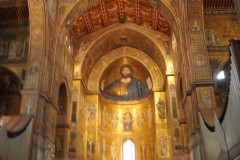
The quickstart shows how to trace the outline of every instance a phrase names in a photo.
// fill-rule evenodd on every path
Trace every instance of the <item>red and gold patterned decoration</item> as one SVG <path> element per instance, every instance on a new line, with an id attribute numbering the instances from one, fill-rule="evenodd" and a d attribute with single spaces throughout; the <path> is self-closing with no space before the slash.
<path id="1" fill-rule="evenodd" d="M 149 6 L 143 5 L 140 1 L 124 0 L 113 0 L 115 1 L 103 2 L 99 3 L 97 6 L 89 10 L 83 14 L 80 14 L 74 21 L 73 25 L 72 30 L 76 39 L 78 39 L 88 34 L 99 30 L 105 27 L 113 24 L 118 22 L 119 23 L 131 22 L 141 26 L 168 34 L 170 33 L 170 28 L 168 23 L 157 10 Z"/>

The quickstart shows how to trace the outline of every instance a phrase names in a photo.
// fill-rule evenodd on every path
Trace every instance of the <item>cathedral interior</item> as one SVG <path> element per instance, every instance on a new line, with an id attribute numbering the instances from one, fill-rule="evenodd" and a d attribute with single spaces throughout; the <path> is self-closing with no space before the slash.
<path id="1" fill-rule="evenodd" d="M 57 0 L 0 0 L 0 160 L 154 160 L 240 160 L 240 155 L 240 84 L 240 5 L 240 1 L 233 0 Z"/>

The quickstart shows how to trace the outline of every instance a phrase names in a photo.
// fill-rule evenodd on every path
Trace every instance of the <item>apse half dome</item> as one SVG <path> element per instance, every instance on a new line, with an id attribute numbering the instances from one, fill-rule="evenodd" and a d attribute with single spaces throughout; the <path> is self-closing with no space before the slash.
<path id="1" fill-rule="evenodd" d="M 152 81 L 146 68 L 143 66 L 138 62 L 130 58 L 127 58 L 127 62 L 125 59 L 123 62 L 122 58 L 121 58 L 109 66 L 106 70 L 102 76 L 100 84 L 101 95 L 108 99 L 120 101 L 125 101 L 138 100 L 142 98 L 144 98 L 150 95 L 151 93 L 152 85 Z"/>

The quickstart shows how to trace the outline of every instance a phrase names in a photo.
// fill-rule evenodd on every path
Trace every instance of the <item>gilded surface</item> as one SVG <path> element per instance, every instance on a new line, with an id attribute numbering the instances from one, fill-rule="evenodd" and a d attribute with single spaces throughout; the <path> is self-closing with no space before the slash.
<path id="1" fill-rule="evenodd" d="M 53 99 L 58 100 L 59 82 L 68 83 L 71 87 L 72 60 L 71 52 L 67 49 L 69 45 L 66 40 L 69 30 L 72 25 L 77 28 L 77 36 L 71 38 L 89 36 L 82 40 L 74 42 L 75 51 L 79 56 L 74 69 L 75 78 L 79 78 L 74 82 L 73 99 L 77 106 L 75 117 L 77 122 L 72 123 L 71 131 L 57 130 L 56 139 L 54 139 L 55 128 L 57 119 L 54 108 L 43 99 L 38 100 L 38 93 L 34 94 L 34 91 L 22 92 L 23 95 L 21 113 L 29 113 L 37 116 L 36 120 L 40 122 L 36 127 L 41 135 L 45 132 L 51 142 L 56 144 L 56 153 L 62 151 L 70 154 L 76 151 L 77 159 L 117 159 L 123 155 L 122 146 L 127 139 L 133 141 L 136 147 L 136 159 L 168 159 L 181 153 L 171 152 L 181 150 L 182 126 L 178 125 L 178 105 L 174 82 L 169 80 L 165 88 L 165 79 L 166 71 L 169 71 L 169 75 L 181 70 L 181 66 L 174 68 L 172 63 L 180 61 L 178 53 L 182 47 L 179 41 L 175 59 L 171 59 L 171 36 L 148 29 L 156 27 L 163 32 L 168 31 L 169 27 L 164 18 L 158 13 L 166 11 L 165 4 L 177 8 L 178 2 L 174 0 L 160 2 L 163 7 L 154 2 L 141 1 L 142 6 L 140 11 L 135 13 L 137 2 L 125 1 L 125 9 L 130 11 L 125 16 L 131 22 L 142 19 L 141 26 L 125 24 L 129 30 L 119 29 L 122 24 L 116 24 L 91 35 L 87 35 L 90 30 L 98 30 L 106 26 L 106 17 L 101 19 L 103 9 L 109 12 L 109 25 L 117 22 L 118 3 L 114 1 L 104 5 L 101 1 L 73 0 L 48 0 L 46 4 L 52 20 L 57 19 L 56 27 L 45 30 L 45 26 L 49 27 L 44 14 L 43 0 L 29 0 L 30 18 L 30 51 L 25 88 L 38 88 L 41 79 L 44 87 L 42 91 L 47 93 L 51 91 Z M 191 54 L 190 58 L 184 56 L 193 66 L 182 66 L 187 68 L 192 67 L 197 81 L 211 81 L 211 72 L 208 65 L 209 61 L 205 45 L 217 48 L 226 45 L 230 38 L 239 37 L 239 23 L 228 16 L 223 18 L 219 16 L 205 19 L 206 28 L 204 36 L 202 1 L 196 0 L 187 0 L 188 6 L 186 11 L 188 15 L 188 21 L 186 26 L 190 39 L 190 44 Z M 154 97 L 149 96 L 142 100 L 126 103 L 117 102 L 100 99 L 98 95 L 88 95 L 84 87 L 86 82 L 89 91 L 99 93 L 101 77 L 112 63 L 123 57 L 131 59 L 142 66 L 143 75 L 149 72 L 153 85 L 153 91 L 162 91 L 162 92 L 154 92 Z M 200 108 L 212 108 L 216 107 L 213 87 L 197 87 L 197 98 Z M 45 43 L 50 43 L 45 36 L 55 29 L 59 32 L 59 44 L 54 59 L 48 60 L 48 48 L 45 49 Z M 226 57 L 211 53 L 211 59 L 217 58 L 221 66 L 227 61 Z M 98 5 L 102 7 L 90 10 L 89 15 L 81 16 L 83 12 Z M 146 4 L 152 4 L 157 8 L 142 7 Z M 162 37 L 168 37 L 170 43 L 165 43 Z M 169 10 L 164 16 L 170 19 Z M 90 20 L 86 26 L 82 27 L 86 20 Z M 190 99 L 188 106 L 191 110 L 192 103 Z M 69 96 L 73 92 L 69 86 Z M 176 37 L 183 36 L 176 33 Z M 69 105 L 71 102 L 71 95 L 69 98 Z M 156 10 L 159 8 L 163 9 L 163 11 Z M 115 32 L 110 32 L 115 27 Z M 55 38 L 54 34 L 48 35 Z M 186 77 L 186 82 L 191 78 Z M 36 154 L 42 155 L 42 151 Z M 59 29 L 60 23 L 63 28 Z M 63 143 L 67 145 L 64 149 Z M 155 18 L 159 20 L 157 24 Z M 49 85 L 54 82 L 54 86 Z M 218 21 L 219 17 L 223 19 Z M 112 50 L 121 47 L 120 49 Z M 166 87 L 166 92 L 163 92 Z"/>
<path id="2" fill-rule="evenodd" d="M 30 15 L 29 20 L 30 18 L 30 38 L 29 42 L 30 44 L 29 61 L 29 65 L 28 69 L 27 74 L 25 85 L 26 88 L 37 88 L 39 78 L 39 71 L 41 67 L 41 65 L 40 67 L 42 55 L 44 48 L 44 42 L 43 33 L 44 33 L 43 29 L 44 14 L 42 8 L 42 3 L 38 1 L 30 1 L 29 9 L 31 14 Z"/>
<path id="3" fill-rule="evenodd" d="M 202 7 L 203 2 L 201 1 L 193 0 L 189 0 L 187 4 L 188 4 L 188 12 L 187 10 L 188 16 L 188 26 L 190 33 L 189 32 L 191 47 L 192 55 L 194 59 L 194 64 L 192 65 L 195 65 L 194 70 L 194 77 L 196 81 L 209 80 L 213 79 L 212 78 L 209 65 L 205 64 L 208 63 L 208 56 L 206 48 L 206 44 L 204 32 L 203 27 L 203 11 L 201 5 Z M 194 56 L 194 54 L 197 54 L 199 55 Z M 204 54 L 202 55 L 198 54 L 199 53 Z"/>
<path id="4" fill-rule="evenodd" d="M 163 75 L 165 75 L 166 69 L 165 51 L 164 46 L 157 41 L 163 41 L 160 33 L 156 35 L 146 30 L 141 29 L 137 30 L 135 26 L 131 24 L 124 24 L 124 26 L 117 25 L 114 29 L 110 28 L 103 33 L 99 33 L 95 35 L 98 38 L 91 37 L 91 44 L 85 49 L 84 56 L 81 56 L 81 76 L 86 83 L 89 78 L 91 72 L 93 68 L 99 59 L 103 56 L 108 53 L 113 49 L 121 47 L 122 45 L 138 49 L 151 58 L 156 63 L 158 67 L 161 71 Z"/>
<path id="5" fill-rule="evenodd" d="M 158 158 L 166 158 L 170 157 L 170 143 L 168 127 L 168 116 L 166 110 L 168 107 L 165 100 L 165 92 L 155 92 L 154 94 L 155 112 L 156 130 L 156 150 L 156 154 Z"/>
<path id="6" fill-rule="evenodd" d="M 116 100 L 125 101 L 138 100 L 147 96 L 150 95 L 152 87 L 152 81 L 148 71 L 147 70 L 143 65 L 137 61 L 129 57 L 123 57 L 118 59 L 108 66 L 105 70 L 101 77 L 100 84 L 101 82 L 101 95 L 109 99 Z"/>
<path id="7" fill-rule="evenodd" d="M 236 19 L 235 15 L 231 14 L 220 14 L 222 15 L 216 14 L 218 15 L 208 15 L 204 17 L 205 31 L 207 42 L 210 42 L 206 45 L 211 46 L 225 46 L 229 44 L 229 40 L 232 39 L 237 39 L 235 38 L 239 37 L 239 27 L 240 27 L 238 19 Z"/>
<path id="8" fill-rule="evenodd" d="M 100 154 L 100 159 L 108 159 L 112 158 L 123 157 L 123 146 L 126 140 L 130 140 L 134 143 L 136 151 L 136 159 L 153 159 L 155 156 L 155 150 L 154 152 L 155 144 L 155 119 L 154 110 L 153 97 L 151 96 L 141 101 L 119 102 L 114 101 L 110 101 L 100 97 L 99 109 L 100 113 L 99 120 L 99 137 L 98 141 L 100 142 L 99 148 Z M 150 139 L 146 137 L 151 137 Z"/>
<path id="9" fill-rule="evenodd" d="M 206 55 L 198 54 L 197 53 L 194 57 L 194 65 L 198 67 L 204 66 L 208 64 L 208 60 L 207 62 L 208 59 Z"/>
<path id="10" fill-rule="evenodd" d="M 129 104 L 125 103 L 121 104 L 116 102 L 115 104 L 111 102 L 110 103 L 106 100 L 102 99 L 100 102 L 101 117 L 100 118 L 101 125 L 99 127 L 104 131 L 108 131 L 109 133 L 116 134 L 122 134 L 124 135 L 140 133 L 145 133 L 142 131 L 147 131 L 153 129 L 154 127 L 154 122 L 153 124 L 154 117 L 153 113 L 154 111 L 153 104 L 151 104 L 152 99 L 150 97 L 143 102 L 139 103 L 139 100 L 132 104 L 130 102 Z"/>
<path id="11" fill-rule="evenodd" d="M 153 80 L 153 91 L 163 89 L 163 85 L 164 83 L 162 74 L 154 62 L 145 55 L 138 50 L 131 48 L 125 47 L 121 47 L 121 48 L 114 50 L 111 52 L 106 56 L 102 57 L 94 67 L 93 71 L 91 72 L 88 84 L 88 89 L 93 92 L 98 92 L 99 90 L 99 85 L 98 83 L 103 72 L 107 66 L 104 66 L 105 63 L 110 64 L 116 60 L 122 57 L 130 57 L 142 63 L 150 72 L 150 74 Z M 148 59 L 147 64 L 146 61 L 141 61 L 144 59 Z"/>
<path id="12" fill-rule="evenodd" d="M 216 102 L 215 98 L 214 89 L 213 87 L 198 87 L 196 88 L 198 101 L 199 108 L 205 108 L 209 109 L 212 108 L 216 108 Z"/>
<path id="13" fill-rule="evenodd" d="M 196 75 L 195 73 L 195 78 L 198 80 L 202 80 L 207 81 L 212 78 L 211 71 L 209 66 L 205 66 L 207 67 L 195 67 L 194 69 L 197 73 Z"/>

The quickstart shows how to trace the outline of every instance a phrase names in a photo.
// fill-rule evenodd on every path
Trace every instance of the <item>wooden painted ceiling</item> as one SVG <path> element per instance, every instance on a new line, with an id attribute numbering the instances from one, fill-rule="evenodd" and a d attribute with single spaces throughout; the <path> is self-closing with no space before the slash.
<path id="1" fill-rule="evenodd" d="M 3 2 L 4 1 L 0 2 L 0 26 L 12 26 L 29 24 L 29 14 L 28 5 L 27 1 L 19 1 Z"/>
<path id="2" fill-rule="evenodd" d="M 234 4 L 233 0 L 206 0 L 202 1 L 204 2 L 204 9 L 206 10 L 211 9 L 215 9 L 213 10 L 217 9 L 221 10 L 222 9 L 232 9 L 234 8 Z"/>
<path id="3" fill-rule="evenodd" d="M 78 39 L 85 35 L 96 31 L 102 28 L 110 25 L 114 23 L 132 22 L 145 27 L 158 31 L 169 34 L 170 29 L 168 24 L 161 14 L 156 10 L 140 0 L 106 0 L 100 2 L 100 4 L 89 10 L 83 14 L 79 15 L 75 20 L 72 29 L 76 39 Z M 2 0 L 0 3 L 0 26 L 19 25 L 24 24 L 28 24 L 29 19 L 29 15 L 28 6 L 27 0 Z M 212 10 L 232 9 L 234 8 L 234 4 L 233 0 L 204 0 L 204 10 L 214 9 Z"/>
<path id="4" fill-rule="evenodd" d="M 144 27 L 167 34 L 171 33 L 170 32 L 170 27 L 168 23 L 164 18 L 157 10 L 140 0 L 107 0 L 101 1 L 98 5 L 82 14 L 77 16 L 77 17 L 74 21 L 72 28 L 73 34 L 77 40 L 90 33 L 92 33 L 112 24 L 116 23 L 120 23 L 131 22 Z M 234 4 L 233 0 L 204 0 L 204 10 L 213 10 L 234 9 Z"/>
<path id="5" fill-rule="evenodd" d="M 121 23 L 130 22 L 135 23 L 141 26 L 168 34 L 170 33 L 169 23 L 163 18 L 157 10 L 151 7 L 144 5 L 139 1 L 127 0 L 114 0 L 107 2 L 102 2 L 94 8 L 78 16 L 78 17 L 74 22 L 72 29 L 76 39 L 78 39 L 90 33 L 100 30 L 100 29 L 115 23 Z"/>

